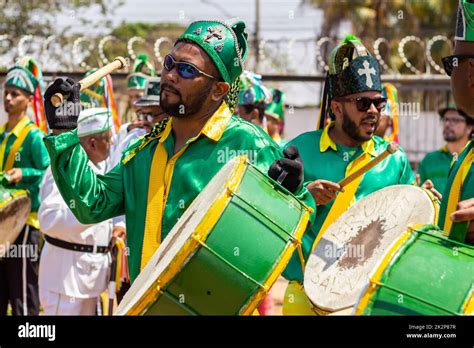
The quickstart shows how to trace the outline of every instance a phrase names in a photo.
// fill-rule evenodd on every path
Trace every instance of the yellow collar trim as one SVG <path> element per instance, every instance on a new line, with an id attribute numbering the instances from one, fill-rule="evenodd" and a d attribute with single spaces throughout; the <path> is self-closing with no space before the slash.
<path id="1" fill-rule="evenodd" d="M 321 137 L 320 142 L 320 152 L 325 152 L 330 148 L 335 151 L 337 151 L 337 146 L 335 142 L 331 138 L 329 135 L 329 129 L 335 125 L 334 122 L 330 122 L 329 124 L 324 127 Z M 362 144 L 361 147 L 363 151 L 369 154 L 374 157 L 378 156 L 375 150 L 375 144 L 373 139 L 370 139 Z"/>
<path id="2" fill-rule="evenodd" d="M 328 148 L 330 148 L 337 152 L 337 147 L 333 140 L 330 138 L 329 133 L 329 129 L 333 127 L 336 124 L 333 122 L 329 122 L 324 128 L 321 136 L 320 143 L 320 152 L 324 152 L 328 150 Z"/>
<path id="3" fill-rule="evenodd" d="M 18 138 L 21 132 L 21 131 L 30 121 L 29 117 L 25 115 L 17 124 L 13 129 L 11 132 L 12 133 Z M 0 133 L 1 133 L 5 132 L 8 122 L 7 122 L 0 127 Z"/>
<path id="4" fill-rule="evenodd" d="M 203 134 L 210 139 L 216 142 L 218 142 L 222 136 L 229 122 L 232 115 L 230 110 L 224 101 L 219 108 L 208 120 L 198 135 L 192 139 L 196 139 L 202 134 Z M 171 132 L 172 126 L 172 122 L 173 118 L 171 117 L 160 139 L 160 142 L 164 142 L 167 138 Z"/>
<path id="5" fill-rule="evenodd" d="M 224 131 L 228 124 L 232 115 L 230 110 L 225 102 L 223 102 L 217 111 L 211 117 L 206 123 L 201 132 L 201 133 L 205 135 L 216 142 L 218 142 L 223 135 Z"/>
<path id="6" fill-rule="evenodd" d="M 448 153 L 448 151 L 449 153 L 448 148 L 446 143 L 445 145 L 443 145 L 440 149 L 441 152 L 445 152 Z"/>

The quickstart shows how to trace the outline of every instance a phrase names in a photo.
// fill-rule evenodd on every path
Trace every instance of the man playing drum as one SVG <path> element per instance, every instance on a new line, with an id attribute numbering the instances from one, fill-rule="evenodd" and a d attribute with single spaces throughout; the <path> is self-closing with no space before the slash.
<path id="1" fill-rule="evenodd" d="M 378 190 L 391 185 L 415 183 L 415 178 L 405 153 L 401 150 L 393 154 L 343 189 L 337 182 L 347 176 L 385 151 L 388 143 L 380 137 L 374 136 L 380 117 L 380 113 L 386 102 L 381 93 L 380 73 L 378 63 L 356 37 L 350 35 L 331 52 L 329 66 L 329 99 L 330 113 L 332 121 L 321 130 L 304 133 L 288 143 L 297 147 L 305 164 L 304 172 L 307 188 L 311 193 L 318 207 L 314 225 L 303 235 L 303 252 L 306 259 L 316 244 L 318 234 L 322 234 L 330 224 L 354 202 Z M 284 314 L 314 314 L 311 304 L 305 294 L 302 285 L 303 273 L 296 254 L 292 259 L 283 274 L 290 282 L 285 295 L 283 310 Z M 322 110 L 321 117 L 325 116 L 325 110 Z"/>
<path id="2" fill-rule="evenodd" d="M 35 91 L 38 86 L 39 82 L 29 70 L 21 66 L 15 66 L 8 70 L 4 87 L 4 107 L 8 117 L 7 123 L 0 127 L 0 171 L 6 174 L 7 181 L 0 184 L 9 188 L 29 190 L 31 200 L 31 211 L 25 226 L 11 248 L 34 248 L 38 257 L 27 257 L 17 253 L 17 257 L 6 257 L 0 261 L 0 315 L 5 315 L 9 301 L 12 308 L 12 315 L 39 315 L 38 280 L 38 264 L 40 235 L 37 214 L 40 202 L 39 195 L 40 184 L 45 171 L 49 164 L 49 157 L 43 142 L 44 133 L 30 121 L 26 113 L 29 103 L 33 101 Z M 0 220 L 0 234 L 2 229 Z"/>
<path id="3" fill-rule="evenodd" d="M 314 205 L 313 199 L 302 186 L 303 166 L 296 151 L 286 151 L 287 157 L 272 163 L 283 156 L 281 151 L 270 138 L 255 126 L 233 115 L 232 110 L 235 105 L 238 87 L 235 83 L 242 70 L 247 51 L 247 36 L 244 22 L 198 21 L 192 23 L 176 43 L 170 54 L 165 57 L 161 80 L 160 102 L 163 109 L 170 117 L 154 127 L 151 133 L 127 149 L 121 162 L 111 171 L 105 175 L 97 175 L 87 166 L 88 158 L 80 146 L 76 130 L 78 113 L 60 114 L 61 108 L 55 108 L 49 99 L 56 93 L 69 94 L 66 104 L 77 104 L 80 86 L 69 79 L 58 78 L 48 89 L 45 95 L 45 103 L 47 118 L 53 134 L 44 139 L 51 158 L 51 165 L 54 178 L 65 201 L 75 201 L 73 212 L 81 223 L 96 223 L 118 215 L 126 215 L 130 276 L 132 283 L 171 229 L 199 193 L 236 152 L 247 154 L 256 166 L 266 173 L 269 169 L 272 177 L 281 179 L 283 185 L 289 190 L 296 193 L 310 205 Z M 58 129 L 67 129 L 71 131 L 56 135 Z"/>
<path id="4" fill-rule="evenodd" d="M 472 165 L 474 158 L 474 144 L 472 138 L 454 163 L 452 164 L 440 211 L 439 224 L 440 228 L 458 240 L 474 244 L 474 198 L 474 169 Z M 453 56 L 443 58 L 445 70 L 451 77 L 451 82 L 453 94 L 457 107 L 464 111 L 470 118 L 474 120 L 474 81 L 472 77 L 474 73 L 474 23 L 473 19 L 474 9 L 474 4 L 467 0 L 460 0 L 459 5 L 455 39 L 455 47 Z"/>

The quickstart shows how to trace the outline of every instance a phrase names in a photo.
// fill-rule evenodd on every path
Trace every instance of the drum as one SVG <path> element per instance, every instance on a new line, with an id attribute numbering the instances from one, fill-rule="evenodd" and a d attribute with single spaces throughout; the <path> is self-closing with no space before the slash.
<path id="1" fill-rule="evenodd" d="M 372 273 L 369 284 L 363 291 L 356 307 L 356 315 L 474 315 L 474 247 L 448 239 L 447 234 L 434 225 L 421 225 L 409 229 L 396 240 L 386 253 Z"/>
<path id="2" fill-rule="evenodd" d="M 130 288 L 117 310 L 116 315 L 251 315 L 278 277 L 283 271 L 293 253 L 301 244 L 301 238 L 307 227 L 311 210 L 294 196 L 240 157 L 225 165 L 195 199 L 173 228 Z"/>
<path id="3" fill-rule="evenodd" d="M 31 201 L 27 191 L 23 190 L 8 189 L 0 185 L 0 257 L 4 256 L 10 244 L 14 243 L 24 226 L 26 222 L 31 209 Z"/>
<path id="4" fill-rule="evenodd" d="M 304 280 L 304 290 L 314 306 L 313 311 L 321 315 L 337 312 L 351 307 L 355 304 L 362 289 L 367 283 L 369 274 L 390 245 L 397 238 L 412 224 L 427 224 L 436 222 L 438 211 L 438 203 L 436 198 L 428 191 L 415 186 L 405 185 L 397 185 L 384 188 L 369 195 L 356 202 L 333 223 L 328 228 L 310 255 L 305 269 Z"/>

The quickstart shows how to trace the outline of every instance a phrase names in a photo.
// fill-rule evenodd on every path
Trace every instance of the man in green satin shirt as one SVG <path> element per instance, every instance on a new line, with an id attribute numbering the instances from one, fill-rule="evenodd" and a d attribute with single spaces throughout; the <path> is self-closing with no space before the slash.
<path id="1" fill-rule="evenodd" d="M 474 245 L 474 168 L 472 164 L 474 156 L 474 143 L 472 137 L 463 151 L 453 163 L 449 175 L 440 210 L 439 226 L 457 240 L 464 241 Z M 473 18 L 474 4 L 469 0 L 460 0 L 455 33 L 455 46 L 453 55 L 442 59 L 446 73 L 451 77 L 451 84 L 454 100 L 458 108 L 464 111 L 470 118 L 474 120 L 474 81 L 471 77 L 474 73 L 474 22 Z"/>
<path id="2" fill-rule="evenodd" d="M 462 111 L 457 109 L 454 103 L 440 110 L 439 112 L 443 126 L 443 137 L 446 143 L 443 147 L 435 151 L 428 153 L 419 164 L 418 172 L 421 183 L 427 180 L 431 180 L 435 188 L 440 192 L 444 192 L 447 181 L 450 168 L 454 156 L 458 156 L 462 151 L 470 139 L 474 126 L 474 121 Z"/>
<path id="3" fill-rule="evenodd" d="M 39 82 L 27 68 L 22 66 L 13 66 L 7 73 L 4 86 L 4 107 L 8 117 L 8 122 L 0 127 L 0 185 L 12 189 L 21 189 L 28 190 L 31 198 L 31 211 L 24 227 L 12 247 L 20 247 L 24 250 L 33 250 L 37 253 L 36 257 L 16 256 L 6 257 L 0 260 L 0 316 L 6 314 L 9 301 L 14 315 L 38 315 L 39 311 L 38 279 L 39 255 L 39 242 L 40 238 L 39 225 L 37 214 L 40 202 L 39 191 L 41 180 L 49 164 L 49 157 L 43 142 L 44 133 L 32 122 L 26 114 L 28 106 L 33 100 L 33 96 Z"/>
<path id="4" fill-rule="evenodd" d="M 75 202 L 72 211 L 81 223 L 94 223 L 125 213 L 128 235 L 130 277 L 133 281 L 185 210 L 213 177 L 230 159 L 227 155 L 240 151 L 246 152 L 257 167 L 266 172 L 271 169 L 270 175 L 277 179 L 285 170 L 288 174 L 282 183 L 290 191 L 297 193 L 308 205 L 314 205 L 312 198 L 302 187 L 302 166 L 297 153 L 285 153 L 286 158 L 281 159 L 282 153 L 278 146 L 260 129 L 234 115 L 231 110 L 235 106 L 238 89 L 236 82 L 243 69 L 243 64 L 247 51 L 247 36 L 244 22 L 198 21 L 192 23 L 176 43 L 170 54 L 165 57 L 161 80 L 160 104 L 165 112 L 171 117 L 157 125 L 149 134 L 126 150 L 121 162 L 106 175 L 95 175 L 87 165 L 87 158 L 79 143 L 75 130 L 56 135 L 46 137 L 45 142 L 50 155 L 53 175 L 61 194 L 67 202 Z M 54 108 L 48 98 L 58 91 L 68 96 L 66 105 L 78 103 L 79 86 L 69 79 L 58 79 L 50 86 L 45 94 L 45 104 L 48 121 L 54 135 L 61 129 L 74 129 L 77 123 L 76 115 L 63 114 L 62 108 Z"/>
<path id="5" fill-rule="evenodd" d="M 353 193 L 349 193 L 348 186 L 343 193 L 337 182 L 347 176 L 357 165 L 369 162 L 386 150 L 388 142 L 374 135 L 380 119 L 380 113 L 387 100 L 382 97 L 379 67 L 378 63 L 356 37 L 350 35 L 331 52 L 329 63 L 329 106 L 332 121 L 320 130 L 304 133 L 288 143 L 297 147 L 304 164 L 304 177 L 307 188 L 312 194 L 317 206 L 315 222 L 303 237 L 303 252 L 306 259 L 311 253 L 315 240 L 321 229 L 330 220 L 334 221 L 338 215 L 331 214 L 332 218 L 328 216 L 337 203 L 339 214 L 348 208 L 350 204 L 378 190 L 391 185 L 404 184 L 416 184 L 414 175 L 404 151 L 400 149 L 365 174 Z M 303 273 L 294 254 L 283 275 L 291 281 L 286 291 L 283 310 L 284 314 L 312 314 L 311 306 L 302 289 Z M 326 115 L 324 109 L 321 115 Z"/>

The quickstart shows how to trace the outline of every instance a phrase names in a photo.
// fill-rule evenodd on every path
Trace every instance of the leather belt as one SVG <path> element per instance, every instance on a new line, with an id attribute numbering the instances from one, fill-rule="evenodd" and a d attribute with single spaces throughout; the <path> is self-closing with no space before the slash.
<path id="1" fill-rule="evenodd" d="M 80 244 L 67 242 L 62 240 L 51 237 L 47 235 L 44 235 L 47 242 L 57 247 L 65 249 L 79 252 L 94 253 L 108 253 L 109 251 L 108 246 L 99 246 Z"/>

